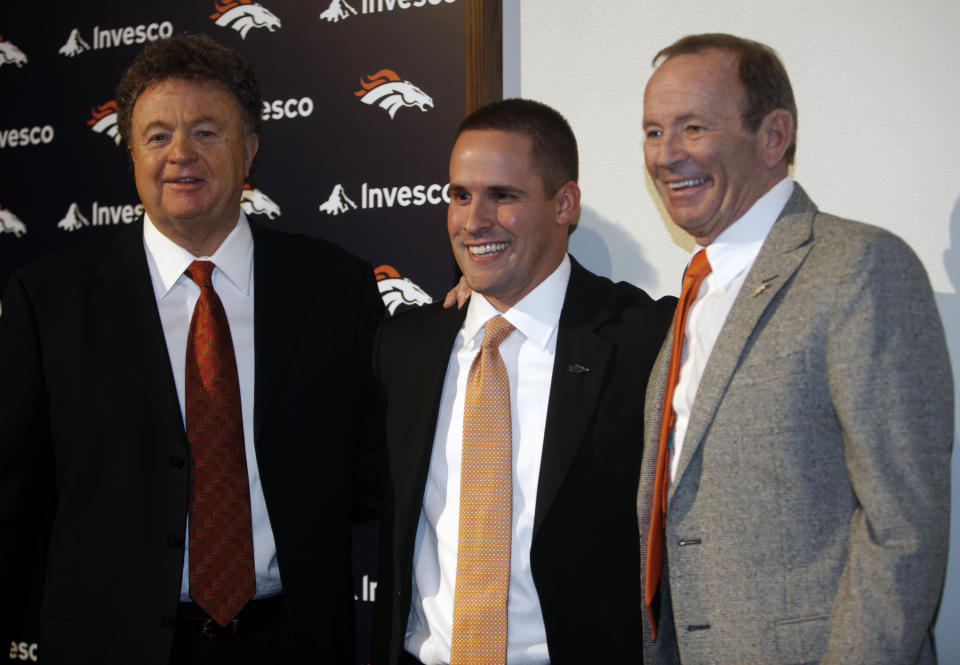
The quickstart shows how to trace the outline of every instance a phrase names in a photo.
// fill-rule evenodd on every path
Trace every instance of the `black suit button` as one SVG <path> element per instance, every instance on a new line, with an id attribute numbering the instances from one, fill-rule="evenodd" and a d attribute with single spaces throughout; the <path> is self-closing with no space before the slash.
<path id="1" fill-rule="evenodd" d="M 169 461 L 172 467 L 177 470 L 184 468 L 185 464 L 185 459 L 179 456 L 174 455 L 169 457 Z"/>
<path id="2" fill-rule="evenodd" d="M 183 538 L 178 536 L 173 535 L 169 535 L 166 540 L 167 544 L 172 548 L 179 548 L 183 543 Z"/>
<path id="3" fill-rule="evenodd" d="M 174 617 L 164 615 L 161 620 L 161 624 L 164 629 L 171 630 L 176 627 L 176 620 Z"/>

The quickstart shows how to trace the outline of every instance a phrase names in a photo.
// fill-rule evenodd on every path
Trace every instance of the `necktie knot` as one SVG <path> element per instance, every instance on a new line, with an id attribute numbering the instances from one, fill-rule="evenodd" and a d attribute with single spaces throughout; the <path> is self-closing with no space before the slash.
<path id="1" fill-rule="evenodd" d="M 201 288 L 208 287 L 212 288 L 212 273 L 215 267 L 215 263 L 208 261 L 202 261 L 196 260 L 191 263 L 186 272 L 195 283 Z"/>
<path id="2" fill-rule="evenodd" d="M 693 279 L 697 280 L 701 279 L 711 271 L 711 267 L 708 260 L 706 250 L 702 249 L 694 255 L 685 273 L 685 279 Z"/>
<path id="3" fill-rule="evenodd" d="M 515 330 L 514 326 L 502 316 L 497 316 L 488 320 L 482 345 L 483 349 L 494 348 L 498 348 L 508 335 Z"/>

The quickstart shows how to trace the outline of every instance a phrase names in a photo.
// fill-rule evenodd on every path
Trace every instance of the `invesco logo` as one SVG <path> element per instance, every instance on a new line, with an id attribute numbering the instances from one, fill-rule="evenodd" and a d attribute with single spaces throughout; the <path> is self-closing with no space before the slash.
<path id="1" fill-rule="evenodd" d="M 292 98 L 284 100 L 277 100 L 270 102 L 264 101 L 262 109 L 262 117 L 263 121 L 287 118 L 307 117 L 311 115 L 314 109 L 314 101 L 309 97 L 304 97 L 299 99 Z"/>
<path id="2" fill-rule="evenodd" d="M 50 125 L 43 126 L 35 126 L 31 128 L 26 127 L 18 129 L 14 129 L 0 130 L 0 148 L 34 145 L 47 144 L 51 143 L 54 139 L 54 128 Z"/>

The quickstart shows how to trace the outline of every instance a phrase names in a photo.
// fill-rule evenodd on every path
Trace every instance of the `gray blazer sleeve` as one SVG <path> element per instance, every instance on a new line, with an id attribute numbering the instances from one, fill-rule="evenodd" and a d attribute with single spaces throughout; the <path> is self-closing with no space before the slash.
<path id="1" fill-rule="evenodd" d="M 848 553 L 831 614 L 828 647 L 821 664 L 882 663 L 917 663 L 927 659 L 921 655 L 942 589 L 949 540 L 950 462 L 953 427 L 953 389 L 944 334 L 926 275 L 916 256 L 895 236 L 880 232 L 848 266 L 843 286 L 836 290 L 828 336 L 828 386 L 841 428 L 848 475 L 859 505 L 851 520 Z"/>

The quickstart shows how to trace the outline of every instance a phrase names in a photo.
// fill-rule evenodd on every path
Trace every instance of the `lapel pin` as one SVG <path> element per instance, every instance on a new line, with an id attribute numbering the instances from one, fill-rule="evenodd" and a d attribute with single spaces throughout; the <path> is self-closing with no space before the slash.
<path id="1" fill-rule="evenodd" d="M 762 293 L 770 286 L 771 282 L 780 275 L 776 274 L 771 277 L 763 281 L 761 285 L 756 288 L 751 297 L 756 297 Z"/>
<path id="2" fill-rule="evenodd" d="M 578 374 L 589 373 L 590 369 L 579 364 L 572 364 L 567 367 L 567 371 L 571 373 Z"/>

